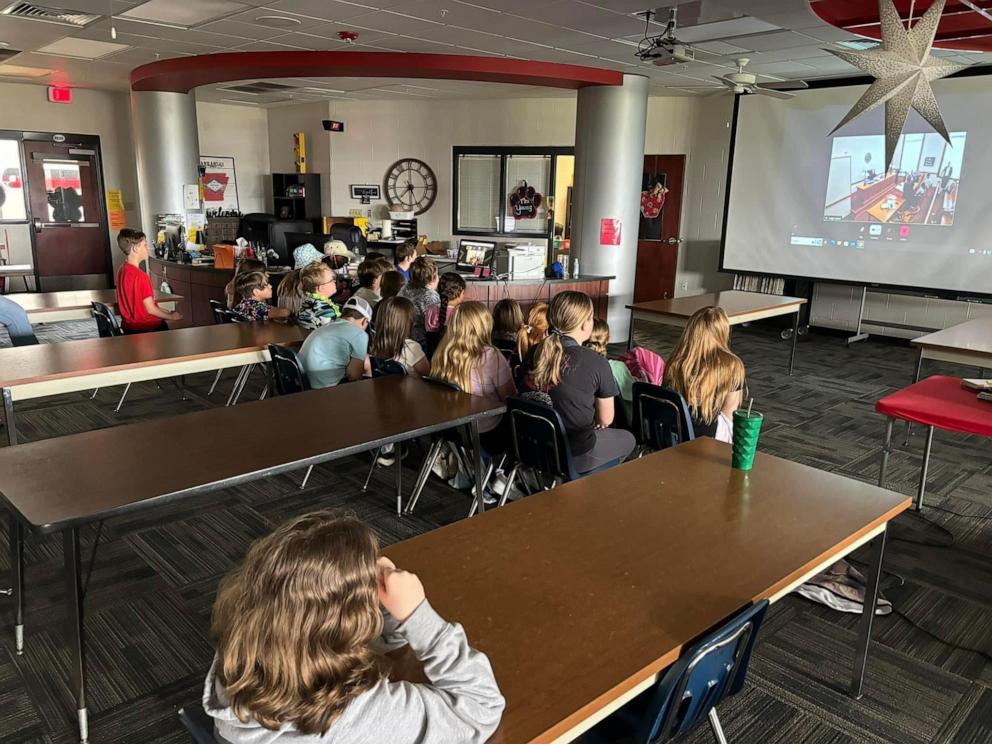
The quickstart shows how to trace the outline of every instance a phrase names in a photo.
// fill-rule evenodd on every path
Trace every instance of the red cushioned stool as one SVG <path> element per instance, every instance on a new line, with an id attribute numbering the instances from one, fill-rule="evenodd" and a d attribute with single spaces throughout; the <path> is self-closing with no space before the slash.
<path id="1" fill-rule="evenodd" d="M 992 437 L 992 403 L 978 400 L 976 392 L 962 389 L 960 377 L 932 376 L 879 400 L 874 409 L 888 417 L 878 484 L 883 485 L 890 449 L 894 420 L 899 419 L 928 426 L 915 510 L 921 510 L 923 503 L 928 466 L 934 432 L 934 428 L 963 433 Z"/>

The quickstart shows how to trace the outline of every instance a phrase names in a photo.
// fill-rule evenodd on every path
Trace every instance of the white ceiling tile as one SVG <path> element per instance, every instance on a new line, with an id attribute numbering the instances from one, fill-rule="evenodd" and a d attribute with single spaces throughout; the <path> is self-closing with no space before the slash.
<path id="1" fill-rule="evenodd" d="M 355 16 L 367 13 L 390 3 L 370 2 L 366 3 L 352 2 L 338 2 L 334 0 L 274 0 L 264 6 L 269 8 L 331 21 L 339 21 L 346 20 Z"/>
<path id="2" fill-rule="evenodd" d="M 644 25 L 643 21 L 630 15 L 619 13 L 576 0 L 559 0 L 543 4 L 537 3 L 514 14 L 524 18 L 537 20 L 575 30 L 606 37 L 619 37 L 643 33 Z"/>
<path id="3" fill-rule="evenodd" d="M 719 55 L 741 54 L 752 50 L 746 47 L 719 41 L 710 41 L 693 44 L 694 48 Z"/>
<path id="4" fill-rule="evenodd" d="M 118 14 L 126 18 L 146 20 L 155 22 L 175 24 L 190 27 L 221 17 L 225 17 L 244 9 L 247 5 L 233 0 L 198 0 L 194 3 L 183 3 L 172 0 L 148 0 Z"/>
<path id="5" fill-rule="evenodd" d="M 398 34 L 406 34 L 417 35 L 422 31 L 429 30 L 439 27 L 443 27 L 443 24 L 427 21 L 414 17 L 400 14 L 390 11 L 377 11 L 370 13 L 363 13 L 347 20 L 344 25 L 353 26 L 357 28 L 373 29 Z"/>
<path id="6" fill-rule="evenodd" d="M 748 64 L 746 71 L 758 74 L 763 74 L 781 76 L 801 76 L 807 74 L 817 69 L 811 65 L 799 62 L 777 62 L 761 64 Z"/>
<path id="7" fill-rule="evenodd" d="M 773 24 L 754 18 L 745 17 L 677 29 L 677 35 L 682 41 L 692 42 L 727 39 L 775 30 L 780 27 Z M 739 43 L 737 40 L 731 43 Z"/>
<path id="8" fill-rule="evenodd" d="M 409 36 L 396 35 L 388 39 L 384 39 L 376 42 L 376 45 L 384 49 L 407 52 L 438 53 L 442 54 L 447 53 L 454 53 L 455 49 L 453 44 L 445 44 L 441 42 L 427 40 Z"/>
<path id="9" fill-rule="evenodd" d="M 792 31 L 785 30 L 733 38 L 733 43 L 745 46 L 756 51 L 765 51 L 807 46 L 822 46 L 822 42 Z"/>
<path id="10" fill-rule="evenodd" d="M 285 34 L 287 30 L 261 26 L 244 20 L 238 20 L 234 18 L 227 18 L 198 26 L 196 32 L 206 32 L 223 36 L 235 37 L 239 39 L 264 40 Z M 249 20 L 253 20 L 255 16 L 251 16 Z"/>

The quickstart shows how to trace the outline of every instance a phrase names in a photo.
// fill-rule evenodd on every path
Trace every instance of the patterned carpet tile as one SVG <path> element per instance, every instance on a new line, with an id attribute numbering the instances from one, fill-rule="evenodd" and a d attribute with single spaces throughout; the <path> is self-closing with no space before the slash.
<path id="1" fill-rule="evenodd" d="M 992 724 L 992 590 L 992 521 L 980 518 L 992 515 L 992 441 L 940 433 L 935 436 L 926 503 L 969 516 L 957 516 L 933 509 L 898 517 L 889 530 L 883 590 L 902 614 L 877 619 L 864 700 L 854 702 L 847 695 L 858 616 L 836 613 L 796 597 L 787 597 L 769 612 L 745 691 L 720 708 L 728 739 L 737 743 L 959 742 L 989 744 Z M 328 506 L 348 510 L 368 522 L 387 545 L 466 517 L 471 498 L 431 476 L 414 515 L 396 517 L 394 468 L 375 468 L 368 490 L 362 490 L 372 457 L 366 453 L 316 467 L 305 490 L 298 488 L 305 471 L 286 473 L 111 520 L 103 528 L 87 593 L 92 742 L 186 742 L 174 713 L 181 704 L 196 699 L 211 653 L 206 634 L 218 580 L 242 557 L 251 540 L 292 516 Z M 877 479 L 884 422 L 872 409 L 877 398 L 909 382 L 916 356 L 906 344 L 871 341 L 847 347 L 842 337 L 816 334 L 800 340 L 795 377 L 785 375 L 789 344 L 779 339 L 777 327 L 758 326 L 733 329 L 732 342 L 747 364 L 751 394 L 767 418 L 760 446 L 763 451 L 870 483 Z M 27 537 L 27 651 L 15 657 L 11 632 L 0 633 L 0 742 L 74 742 L 73 705 L 67 682 L 68 656 L 62 633 L 64 610 L 61 544 L 57 537 Z M 112 413 L 122 388 L 102 389 L 94 401 L 84 392 L 18 404 L 19 430 L 26 441 L 223 405 L 235 375 L 231 370 L 211 398 L 206 395 L 215 375 L 198 374 L 185 379 L 186 401 L 171 381 L 134 385 L 120 414 Z M 899 426 L 886 486 L 906 494 L 915 494 L 924 440 L 920 429 L 905 448 Z M 677 329 L 639 323 L 638 342 L 667 354 L 678 337 Z M 46 342 L 93 336 L 92 322 L 40 326 L 39 335 Z M 423 447 L 413 445 L 403 464 L 404 498 L 408 498 L 423 457 Z M 97 530 L 87 526 L 81 534 L 83 561 L 88 565 Z M 925 373 L 973 374 L 973 370 L 934 364 Z M 264 382 L 256 374 L 242 400 L 258 398 Z M 712 741 L 704 726 L 685 739 L 693 744 Z M 0 575 L 6 576 L 9 552 L 0 549 Z M 0 520 L 0 544 L 6 545 L 7 520 Z"/>

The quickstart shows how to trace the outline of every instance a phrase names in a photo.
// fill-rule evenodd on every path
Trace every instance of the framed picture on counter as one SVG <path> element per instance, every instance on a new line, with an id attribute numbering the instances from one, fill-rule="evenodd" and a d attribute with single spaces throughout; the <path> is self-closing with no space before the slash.
<path id="1" fill-rule="evenodd" d="M 204 208 L 208 210 L 239 210 L 239 203 L 234 158 L 225 156 L 207 156 L 201 155 L 199 159 L 200 170 L 202 175 L 204 202 Z"/>

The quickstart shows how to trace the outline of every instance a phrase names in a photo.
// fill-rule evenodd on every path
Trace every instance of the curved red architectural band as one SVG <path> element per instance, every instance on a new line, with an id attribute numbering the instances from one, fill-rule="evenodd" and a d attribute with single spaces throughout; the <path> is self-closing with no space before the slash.
<path id="1" fill-rule="evenodd" d="M 503 83 L 573 89 L 594 85 L 622 85 L 623 74 L 613 70 L 573 65 L 483 56 L 385 52 L 300 51 L 296 52 L 234 52 L 176 58 L 152 63 L 135 68 L 131 74 L 131 88 L 136 91 L 162 91 L 186 93 L 199 86 L 216 83 L 265 78 L 310 77 L 388 77 L 412 79 L 443 79 Z"/>
<path id="2" fill-rule="evenodd" d="M 986 2 L 966 4 L 960 0 L 947 0 L 938 28 L 934 43 L 935 48 L 971 51 L 992 51 L 992 25 L 983 13 L 976 11 L 973 5 L 983 7 L 987 13 L 992 14 L 992 7 Z M 878 0 L 810 0 L 810 7 L 818 17 L 836 27 L 872 39 L 880 39 Z M 895 0 L 896 7 L 903 19 L 909 18 L 911 11 L 916 19 L 932 4 L 927 0 Z"/>

